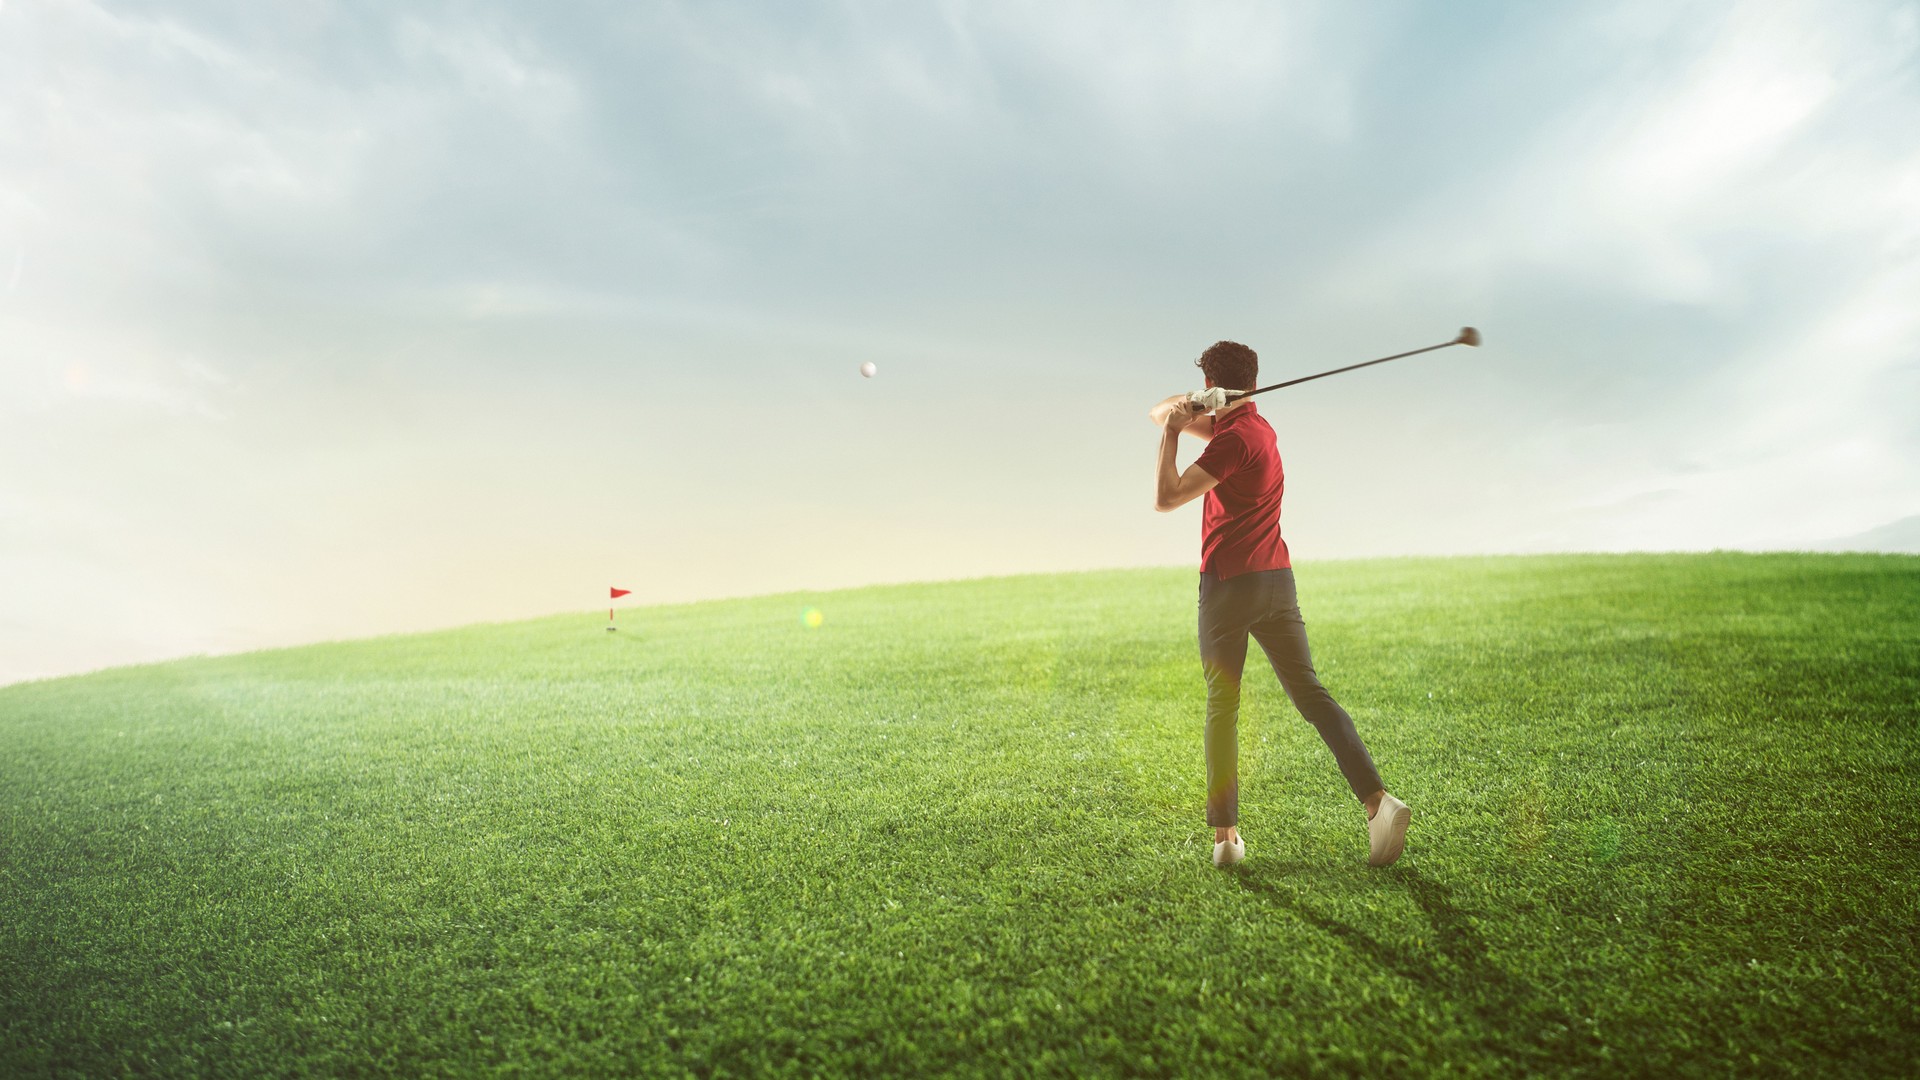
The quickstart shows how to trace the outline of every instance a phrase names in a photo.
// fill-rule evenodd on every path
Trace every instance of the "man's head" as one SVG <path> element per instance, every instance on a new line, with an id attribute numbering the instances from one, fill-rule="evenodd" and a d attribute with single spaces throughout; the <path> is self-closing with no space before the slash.
<path id="1" fill-rule="evenodd" d="M 1238 390 L 1251 390 L 1256 388 L 1258 369 L 1257 353 L 1247 346 L 1232 341 L 1219 341 L 1205 350 L 1195 362 L 1204 372 L 1208 385 Z"/>

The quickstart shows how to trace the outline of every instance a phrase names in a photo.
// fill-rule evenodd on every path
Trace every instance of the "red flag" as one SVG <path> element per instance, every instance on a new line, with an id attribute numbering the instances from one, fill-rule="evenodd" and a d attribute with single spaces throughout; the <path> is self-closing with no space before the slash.
<path id="1" fill-rule="evenodd" d="M 631 590 L 616 588 L 610 588 L 610 598 L 616 598 L 630 594 Z"/>

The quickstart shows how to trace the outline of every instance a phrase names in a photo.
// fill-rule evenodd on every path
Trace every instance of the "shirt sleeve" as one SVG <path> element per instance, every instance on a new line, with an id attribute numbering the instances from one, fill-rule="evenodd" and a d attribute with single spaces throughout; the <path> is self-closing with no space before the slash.
<path id="1" fill-rule="evenodd" d="M 1194 463 L 1219 483 L 1224 483 L 1242 467 L 1246 458 L 1244 442 L 1236 435 L 1221 435 L 1210 440 L 1205 449 Z"/>

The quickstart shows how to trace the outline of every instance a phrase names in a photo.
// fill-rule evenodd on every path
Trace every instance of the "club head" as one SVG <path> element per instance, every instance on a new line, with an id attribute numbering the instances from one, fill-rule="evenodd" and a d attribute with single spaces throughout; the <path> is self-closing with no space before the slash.
<path id="1" fill-rule="evenodd" d="M 1481 336 L 1478 330 L 1472 327 L 1463 327 L 1454 343 L 1466 345 L 1472 347 L 1478 347 L 1481 343 Z"/>

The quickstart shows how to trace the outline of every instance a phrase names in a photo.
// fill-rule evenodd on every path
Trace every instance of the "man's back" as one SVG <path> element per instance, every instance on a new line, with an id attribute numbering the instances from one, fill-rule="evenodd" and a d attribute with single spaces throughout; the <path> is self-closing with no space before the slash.
<path id="1" fill-rule="evenodd" d="M 1258 414 L 1256 403 L 1248 402 L 1215 415 L 1211 440 L 1195 464 L 1218 482 L 1204 497 L 1201 570 L 1225 579 L 1249 572 L 1290 567 L 1290 555 L 1281 533 L 1280 515 L 1284 484 L 1284 473 L 1273 428 Z"/>

